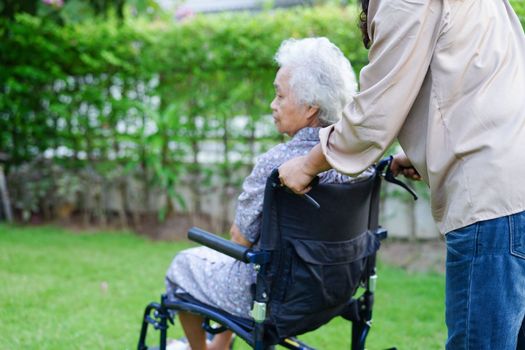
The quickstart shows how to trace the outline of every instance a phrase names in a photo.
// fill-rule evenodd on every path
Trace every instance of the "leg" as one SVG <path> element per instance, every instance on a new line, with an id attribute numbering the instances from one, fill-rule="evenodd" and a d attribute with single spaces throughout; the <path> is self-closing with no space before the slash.
<path id="1" fill-rule="evenodd" d="M 525 253 L 522 257 L 514 251 L 512 247 L 525 247 L 525 213 L 480 222 L 447 234 L 446 320 L 449 333 L 447 350 L 472 350 L 515 349 L 517 345 L 517 338 L 525 313 L 525 291 L 522 286 L 525 282 Z"/>
<path id="2" fill-rule="evenodd" d="M 473 256 L 475 249 L 475 240 L 476 230 L 468 227 L 460 230 L 453 231 L 446 234 L 447 253 L 446 262 L 446 294 L 445 298 L 446 310 L 446 323 L 448 330 L 448 337 L 446 345 L 446 350 L 466 349 L 466 337 L 467 307 L 469 304 L 470 272 Z"/>
<path id="3" fill-rule="evenodd" d="M 204 319 L 200 316 L 192 314 L 185 312 L 180 312 L 178 315 L 184 331 L 189 342 L 192 350 L 206 350 L 206 338 L 205 333 L 201 326 Z"/>
<path id="4" fill-rule="evenodd" d="M 232 337 L 232 331 L 226 331 L 215 336 L 210 344 L 206 345 L 206 335 L 202 327 L 203 317 L 185 312 L 180 312 L 178 315 L 185 334 L 190 344 L 192 350 L 228 350 Z"/>
<path id="5" fill-rule="evenodd" d="M 216 335 L 215 336 L 212 341 L 208 346 L 207 350 L 228 350 L 232 340 L 232 336 L 233 334 L 230 330 L 223 332 Z"/>
<path id="6" fill-rule="evenodd" d="M 520 331 L 518 337 L 518 344 L 516 349 L 519 350 L 525 350 L 525 318 L 522 323 Z"/>
<path id="7" fill-rule="evenodd" d="M 205 247 L 201 247 L 185 250 L 176 255 L 167 272 L 165 280 L 166 286 L 166 292 L 167 296 L 173 296 L 178 289 L 183 290 L 196 299 L 205 301 L 207 304 L 238 316 L 248 317 L 251 308 L 252 298 L 250 289 L 252 280 L 253 268 L 249 265 L 239 262 L 234 259 Z M 195 315 L 181 312 L 180 319 L 186 335 L 193 350 L 205 349 L 205 334 L 201 327 L 204 318 Z M 208 345 L 209 350 L 217 350 L 228 349 L 232 338 L 231 332 L 227 331 L 216 336 L 212 343 Z"/>

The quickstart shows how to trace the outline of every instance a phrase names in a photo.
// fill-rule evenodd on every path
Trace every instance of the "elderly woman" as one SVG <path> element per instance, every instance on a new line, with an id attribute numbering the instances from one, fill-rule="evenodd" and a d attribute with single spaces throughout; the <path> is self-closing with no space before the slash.
<path id="1" fill-rule="evenodd" d="M 258 158 L 254 168 L 243 184 L 243 191 L 239 196 L 235 220 L 231 230 L 232 241 L 248 246 L 257 244 L 261 228 L 263 195 L 266 181 L 272 170 L 291 158 L 304 155 L 319 142 L 319 129 L 332 124 L 340 118 L 343 108 L 355 92 L 356 86 L 355 77 L 350 64 L 339 49 L 326 38 L 309 38 L 300 40 L 289 39 L 282 43 L 275 57 L 279 67 L 274 83 L 275 97 L 271 104 L 273 118 L 278 131 L 291 137 L 288 142 L 277 145 Z M 180 252 L 174 259 L 166 274 L 167 295 L 182 291 L 207 304 L 224 310 L 235 315 L 248 318 L 252 302 L 251 287 L 255 276 L 252 265 L 245 264 L 205 247 L 199 247 Z M 192 350 L 209 349 L 226 349 L 232 335 L 227 331 L 216 337 L 211 344 L 206 344 L 204 331 L 201 329 L 202 317 L 181 312 L 179 316 Z M 348 177 L 331 170 L 320 174 L 320 183 L 350 181 Z M 174 349 L 182 349 L 187 348 L 173 342 L 169 348 Z"/>

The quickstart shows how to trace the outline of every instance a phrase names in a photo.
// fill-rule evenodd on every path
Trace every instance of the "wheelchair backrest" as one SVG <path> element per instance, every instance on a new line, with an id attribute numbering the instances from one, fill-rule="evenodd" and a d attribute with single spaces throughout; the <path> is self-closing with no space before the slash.
<path id="1" fill-rule="evenodd" d="M 278 173 L 274 171 L 267 181 L 264 200 L 262 232 L 260 240 L 261 249 L 273 250 L 281 239 L 297 239 L 331 241 L 345 241 L 356 237 L 376 225 L 378 212 L 373 207 L 377 207 L 379 198 L 378 194 L 380 183 L 379 176 L 375 173 L 369 177 L 355 182 L 332 184 L 316 184 L 308 194 L 320 204 L 320 209 L 314 206 L 302 196 L 296 195 L 279 186 Z"/>
<path id="2" fill-rule="evenodd" d="M 320 208 L 316 207 L 302 197 L 291 193 L 278 185 L 278 175 L 274 173 L 269 178 L 266 187 L 263 212 L 263 224 L 260 242 L 260 249 L 271 252 L 272 258 L 266 273 L 267 278 L 265 283 L 269 288 L 270 293 L 269 310 L 269 323 L 274 327 L 276 340 L 294 336 L 315 329 L 341 313 L 348 305 L 360 282 L 367 267 L 367 258 L 374 255 L 379 246 L 379 241 L 370 230 L 377 222 L 377 208 L 380 179 L 377 173 L 368 178 L 353 183 L 337 184 L 321 184 L 314 186 L 308 194 L 320 204 Z"/>

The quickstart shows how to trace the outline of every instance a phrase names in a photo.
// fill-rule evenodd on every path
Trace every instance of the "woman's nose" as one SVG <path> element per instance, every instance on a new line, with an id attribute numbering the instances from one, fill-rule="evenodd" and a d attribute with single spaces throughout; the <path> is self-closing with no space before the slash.
<path id="1" fill-rule="evenodd" d="M 273 111 L 277 109 L 276 102 L 276 98 L 274 98 L 271 103 L 270 106 L 270 107 L 272 110 Z"/>

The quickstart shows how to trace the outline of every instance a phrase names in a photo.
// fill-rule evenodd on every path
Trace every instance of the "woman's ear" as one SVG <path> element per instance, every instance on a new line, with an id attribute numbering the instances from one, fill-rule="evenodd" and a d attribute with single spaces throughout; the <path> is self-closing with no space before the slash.
<path id="1" fill-rule="evenodd" d="M 313 117 L 317 117 L 317 115 L 319 111 L 319 106 L 315 105 L 309 105 L 307 111 L 307 119 L 312 119 Z"/>

